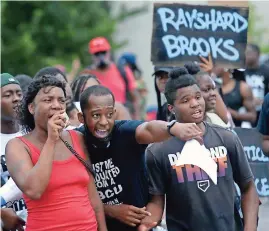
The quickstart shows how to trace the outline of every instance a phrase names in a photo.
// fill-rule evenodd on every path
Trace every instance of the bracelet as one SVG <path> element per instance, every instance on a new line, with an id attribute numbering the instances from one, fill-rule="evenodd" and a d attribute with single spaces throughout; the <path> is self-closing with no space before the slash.
<path id="1" fill-rule="evenodd" d="M 168 123 L 167 128 L 168 133 L 172 136 L 175 136 L 170 132 L 172 131 L 170 131 L 172 127 L 176 124 L 177 121 L 176 120 L 172 120 L 172 121 Z"/>

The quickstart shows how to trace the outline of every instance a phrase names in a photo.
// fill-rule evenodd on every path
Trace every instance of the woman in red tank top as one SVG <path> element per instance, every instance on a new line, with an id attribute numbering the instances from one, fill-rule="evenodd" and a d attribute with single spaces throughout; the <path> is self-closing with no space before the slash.
<path id="1" fill-rule="evenodd" d="M 63 83 L 51 76 L 38 78 L 30 85 L 23 102 L 19 110 L 19 116 L 23 127 L 27 133 L 25 136 L 19 137 L 12 140 L 7 144 L 6 153 L 6 159 L 8 168 L 11 176 L 17 185 L 23 192 L 28 211 L 28 217 L 26 225 L 26 231 L 88 231 L 107 230 L 105 220 L 102 204 L 95 186 L 93 177 L 82 164 L 80 160 L 67 148 L 62 140 L 67 141 L 82 159 L 86 159 L 86 149 L 84 146 L 82 135 L 74 131 L 62 131 L 66 125 L 65 108 L 65 87 Z"/>

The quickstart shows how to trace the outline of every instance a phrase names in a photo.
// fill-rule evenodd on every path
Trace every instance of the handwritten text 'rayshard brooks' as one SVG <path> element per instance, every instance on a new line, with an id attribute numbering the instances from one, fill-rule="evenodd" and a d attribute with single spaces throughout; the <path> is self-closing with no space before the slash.
<path id="1" fill-rule="evenodd" d="M 238 34 L 248 29 L 248 21 L 238 13 L 229 11 L 226 12 L 212 9 L 207 13 L 198 11 L 197 9 L 187 10 L 180 8 L 178 8 L 177 14 L 175 11 L 165 7 L 161 7 L 157 11 L 160 18 L 164 36 L 161 38 L 166 49 L 168 58 L 174 58 L 178 56 L 189 55 L 189 56 L 198 55 L 207 56 L 210 52 L 214 58 L 218 58 L 218 56 L 230 61 L 235 61 L 239 59 L 239 52 L 235 47 L 235 41 L 231 38 L 224 38 L 213 36 L 202 36 L 200 37 L 196 35 L 192 37 L 188 36 L 180 35 L 181 28 L 186 28 L 190 30 L 204 32 L 202 33 L 225 31 Z M 170 30 L 177 31 L 179 35 L 169 33 Z"/>

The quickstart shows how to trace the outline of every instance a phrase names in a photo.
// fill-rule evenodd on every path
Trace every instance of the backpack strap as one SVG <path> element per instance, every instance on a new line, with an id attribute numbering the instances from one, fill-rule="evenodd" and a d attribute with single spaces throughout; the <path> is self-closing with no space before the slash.
<path id="1" fill-rule="evenodd" d="M 117 68 L 120 73 L 120 74 L 123 79 L 125 83 L 126 91 L 126 97 L 128 97 L 129 91 L 129 84 L 127 76 L 125 69 L 125 65 L 127 65 L 121 62 L 120 61 L 117 65 Z"/>

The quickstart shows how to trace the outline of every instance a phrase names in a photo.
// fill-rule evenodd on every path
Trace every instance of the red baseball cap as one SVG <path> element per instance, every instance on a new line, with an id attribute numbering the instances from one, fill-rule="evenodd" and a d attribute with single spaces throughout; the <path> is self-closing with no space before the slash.
<path id="1" fill-rule="evenodd" d="M 89 53 L 94 54 L 98 52 L 108 51 L 112 48 L 111 47 L 109 43 L 106 38 L 102 37 L 97 37 L 93 39 L 89 42 Z"/>

